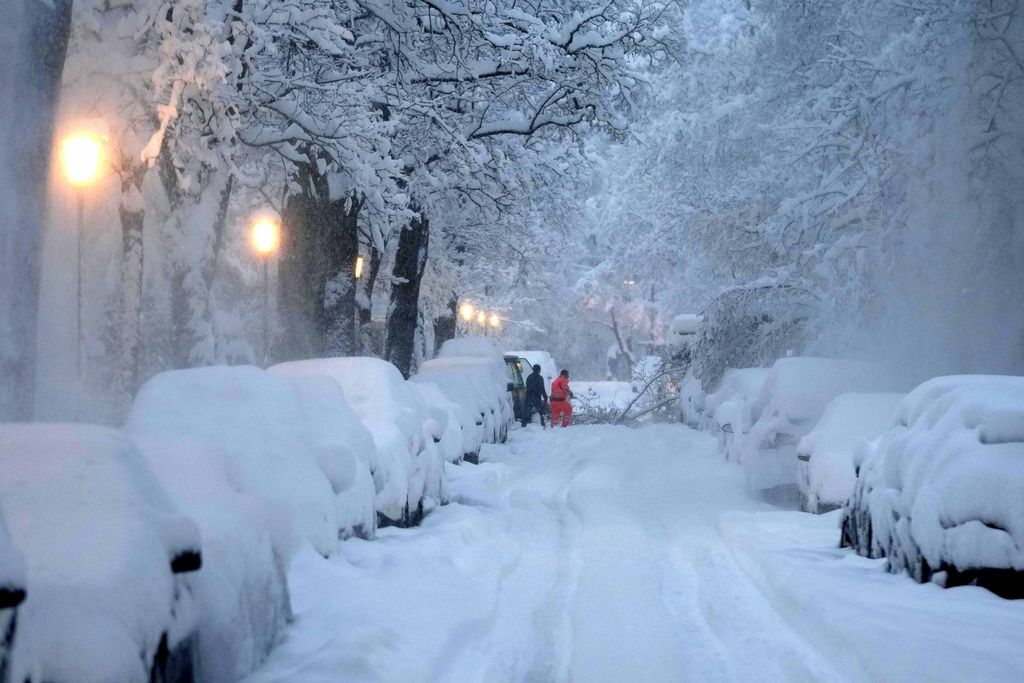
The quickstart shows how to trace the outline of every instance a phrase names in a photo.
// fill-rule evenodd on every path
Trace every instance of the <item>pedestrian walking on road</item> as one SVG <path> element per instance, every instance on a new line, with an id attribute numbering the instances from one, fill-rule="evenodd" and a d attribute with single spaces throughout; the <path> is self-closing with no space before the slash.
<path id="1" fill-rule="evenodd" d="M 544 386 L 545 382 L 541 373 L 541 367 L 538 363 L 532 366 L 532 372 L 526 379 L 525 415 L 522 424 L 524 428 L 532 421 L 532 417 L 535 410 L 540 416 L 541 427 L 545 427 L 545 415 L 547 411 L 547 405 L 548 395 Z"/>
<path id="2" fill-rule="evenodd" d="M 572 408 L 570 400 L 575 397 L 569 387 L 569 374 L 568 370 L 563 369 L 559 375 L 552 384 L 550 394 L 551 417 L 552 427 L 556 427 L 561 420 L 561 427 L 568 427 L 569 425 L 572 413 Z"/>

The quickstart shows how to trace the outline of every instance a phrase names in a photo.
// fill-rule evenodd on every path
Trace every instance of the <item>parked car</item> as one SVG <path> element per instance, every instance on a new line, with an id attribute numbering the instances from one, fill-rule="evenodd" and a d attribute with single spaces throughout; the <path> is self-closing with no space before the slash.
<path id="1" fill-rule="evenodd" d="M 378 458 L 372 470 L 377 492 L 376 505 L 379 526 L 409 526 L 417 524 L 431 505 L 446 502 L 446 489 L 440 453 L 425 430 L 426 413 L 416 390 L 407 383 L 394 365 L 381 359 L 368 357 L 347 357 L 296 361 L 277 365 L 270 369 L 272 373 L 284 375 L 317 375 L 329 377 L 340 386 L 349 405 L 373 438 Z"/>
<path id="2" fill-rule="evenodd" d="M 749 405 L 752 426 L 738 447 L 748 490 L 754 496 L 774 504 L 795 508 L 799 507 L 799 490 L 797 485 L 796 448 L 798 443 L 817 423 L 829 402 L 842 393 L 889 391 L 893 385 L 891 375 L 878 365 L 856 361 L 809 357 L 788 357 L 775 361 L 757 396 Z"/>
<path id="3" fill-rule="evenodd" d="M 526 367 L 523 374 L 528 374 L 532 372 L 533 365 L 541 365 L 541 373 L 545 381 L 545 388 L 549 389 L 552 383 L 559 373 L 559 369 L 555 361 L 549 352 L 541 350 L 507 350 L 505 355 L 519 357 L 525 361 Z"/>
<path id="4" fill-rule="evenodd" d="M 494 383 L 502 395 L 499 402 L 500 414 L 496 416 L 497 422 L 498 440 L 504 441 L 515 418 L 511 393 L 507 387 L 507 372 L 503 354 L 493 339 L 477 337 L 462 337 L 446 341 L 442 346 L 435 361 L 446 361 L 450 366 L 458 365 L 472 372 L 483 380 Z"/>
<path id="5" fill-rule="evenodd" d="M 18 638 L 18 609 L 26 597 L 26 583 L 24 559 L 11 540 L 1 509 L 0 510 L 0 683 L 19 683 L 27 678 L 28 672 L 24 669 L 28 659 L 19 652 L 21 643 Z"/>
<path id="6" fill-rule="evenodd" d="M 868 557 L 885 557 L 890 571 L 907 573 L 919 582 L 933 581 L 947 587 L 976 584 L 1007 598 L 1024 598 L 1024 378 L 1001 376 L 952 376 L 932 379 L 915 388 L 900 403 L 887 431 L 856 454 L 857 478 L 851 499 L 843 509 L 841 543 Z"/>
<path id="7" fill-rule="evenodd" d="M 769 373 L 769 368 L 729 368 L 725 372 L 717 388 L 706 396 L 704 402 L 704 424 L 718 439 L 720 449 L 727 461 L 740 462 L 740 455 L 738 446 L 744 443 L 750 428 L 753 424 L 752 405 L 759 394 Z"/>
<path id="8" fill-rule="evenodd" d="M 15 669 L 35 668 L 43 681 L 193 681 L 197 622 L 193 575 L 203 564 L 199 530 L 193 520 L 181 514 L 151 473 L 138 449 L 120 432 L 100 426 L 38 423 L 0 425 L 0 500 L 13 544 L 23 553 L 32 589 L 27 594 L 7 591 L 8 609 L 25 597 L 17 625 L 19 639 L 27 638 L 32 663 L 16 662 Z"/>
<path id="9" fill-rule="evenodd" d="M 797 477 L 801 495 L 801 508 L 806 512 L 821 513 L 837 509 L 846 503 L 853 491 L 855 480 L 854 455 L 867 441 L 878 437 L 889 427 L 903 394 L 893 393 L 849 393 L 840 395 L 829 404 L 821 418 L 810 433 L 803 437 L 797 446 Z"/>
<path id="10" fill-rule="evenodd" d="M 533 370 L 528 370 L 525 359 L 512 355 L 506 354 L 504 358 L 508 380 L 507 389 L 511 394 L 513 406 L 513 412 L 515 420 L 520 421 L 526 419 L 526 394 L 525 377 Z"/>

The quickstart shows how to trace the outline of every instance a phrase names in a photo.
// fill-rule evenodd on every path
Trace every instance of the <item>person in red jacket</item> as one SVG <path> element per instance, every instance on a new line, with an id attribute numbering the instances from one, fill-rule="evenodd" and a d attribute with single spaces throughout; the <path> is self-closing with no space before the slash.
<path id="1" fill-rule="evenodd" d="M 561 418 L 561 427 L 568 427 L 571 419 L 572 409 L 569 399 L 575 398 L 569 387 L 569 374 L 567 370 L 563 369 L 558 377 L 553 381 L 549 395 L 552 428 L 557 427 Z"/>

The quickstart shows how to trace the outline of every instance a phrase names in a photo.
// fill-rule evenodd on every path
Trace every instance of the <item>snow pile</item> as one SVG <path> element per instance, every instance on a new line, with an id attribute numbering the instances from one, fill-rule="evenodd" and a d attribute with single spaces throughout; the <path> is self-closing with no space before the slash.
<path id="1" fill-rule="evenodd" d="M 19 640 L 28 644 L 40 680 L 93 682 L 149 680 L 161 647 L 172 653 L 173 665 L 192 669 L 192 639 L 197 617 L 191 587 L 200 554 L 199 532 L 194 522 L 180 514 L 156 481 L 137 450 L 120 432 L 102 426 L 41 424 L 0 425 L 0 499 L 13 543 L 25 556 L 28 579 L 27 597 L 19 611 Z"/>
<path id="2" fill-rule="evenodd" d="M 555 361 L 549 352 L 538 350 L 514 350 L 506 352 L 509 355 L 513 355 L 524 359 L 529 367 L 526 370 L 526 374 L 532 373 L 532 365 L 541 365 L 541 373 L 545 381 L 547 389 L 557 376 L 560 371 Z"/>
<path id="3" fill-rule="evenodd" d="M 744 443 L 747 434 L 754 421 L 751 411 L 754 400 L 759 394 L 770 372 L 769 368 L 728 368 L 716 390 L 708 394 L 704 401 L 704 418 L 701 426 L 710 430 L 717 435 L 720 449 L 728 461 L 739 461 L 740 455 L 736 445 Z"/>
<path id="4" fill-rule="evenodd" d="M 797 447 L 798 484 L 801 491 L 801 504 L 804 510 L 817 513 L 832 510 L 844 504 L 851 495 L 856 478 L 853 455 L 867 440 L 876 438 L 889 427 L 903 394 L 868 394 L 850 393 L 841 395 L 830 403 L 821 419 L 810 433 L 802 438 Z"/>
<path id="5" fill-rule="evenodd" d="M 853 495 L 843 514 L 843 543 L 870 557 L 887 557 L 891 571 L 907 571 L 920 582 L 934 578 L 948 585 L 976 582 L 1007 596 L 1024 597 L 1024 380 L 1020 377 L 984 376 L 954 376 L 936 378 L 917 387 L 900 404 L 892 428 L 864 450 Z"/>
<path id="6" fill-rule="evenodd" d="M 376 492 L 370 466 L 376 459 L 376 450 L 372 437 L 349 406 L 339 385 L 328 377 L 309 375 L 292 375 L 270 368 L 271 374 L 281 374 L 296 393 L 304 420 L 302 431 L 320 468 L 331 484 L 334 495 L 339 540 L 354 536 L 369 538 L 373 536 L 376 526 L 374 502 Z"/>
<path id="7" fill-rule="evenodd" d="M 424 497 L 440 503 L 443 497 L 443 469 L 439 462 L 441 456 L 425 433 L 424 423 L 426 416 L 418 395 L 403 378 L 395 366 L 381 359 L 365 357 L 348 357 L 297 361 L 275 365 L 272 372 L 284 375 L 309 375 L 329 377 L 340 386 L 349 405 L 372 436 L 378 458 L 371 468 L 377 493 L 375 506 L 382 524 L 407 525 L 417 523 L 424 510 Z"/>
<path id="8" fill-rule="evenodd" d="M 757 396 L 749 406 L 752 425 L 745 437 L 733 432 L 734 446 L 738 450 L 744 469 L 748 490 L 772 502 L 796 505 L 797 489 L 795 449 L 800 439 L 810 431 L 833 399 L 842 393 L 887 391 L 893 383 L 882 366 L 856 361 L 807 357 L 781 358 L 775 362 Z"/>

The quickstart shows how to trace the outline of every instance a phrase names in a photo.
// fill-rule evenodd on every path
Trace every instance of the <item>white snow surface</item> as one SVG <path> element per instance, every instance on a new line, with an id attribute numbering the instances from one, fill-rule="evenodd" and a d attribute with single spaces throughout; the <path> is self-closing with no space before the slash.
<path id="1" fill-rule="evenodd" d="M 0 501 L 0 588 L 5 588 L 11 590 L 23 589 L 25 584 L 25 566 L 24 559 L 11 540 L 3 513 L 2 501 Z"/>
<path id="2" fill-rule="evenodd" d="M 14 668 L 34 667 L 40 680 L 93 682 L 149 680 L 149 668 L 164 633 L 172 650 L 196 629 L 197 616 L 188 579 L 173 576 L 170 563 L 179 552 L 200 549 L 199 532 L 194 522 L 182 516 L 156 481 L 137 450 L 119 431 L 99 426 L 36 423 L 0 425 L 0 500 L 14 545 L 23 553 L 27 567 L 27 596 L 18 613 L 18 640 L 27 645 L 31 662 L 15 662 Z"/>
<path id="3" fill-rule="evenodd" d="M 629 382 L 615 381 L 583 381 L 571 380 L 570 386 L 573 392 L 581 401 L 602 409 L 611 409 L 622 410 L 637 396 Z M 546 388 L 550 391 L 550 385 Z"/>
<path id="4" fill-rule="evenodd" d="M 297 619 L 263 668 L 246 679 L 247 683 L 353 681 L 870 681 L 884 680 L 1015 681 L 1024 669 L 1024 611 L 976 587 L 943 590 L 887 573 L 882 564 L 837 548 L 836 516 L 772 511 L 746 497 L 741 469 L 720 461 L 713 438 L 678 425 L 651 425 L 638 430 L 606 425 L 543 431 L 535 427 L 514 431 L 507 445 L 488 445 L 481 466 L 449 467 L 454 503 L 435 512 L 417 529 L 383 529 L 376 541 L 348 540 L 337 557 L 326 560 L 307 550 L 295 558 L 289 576 Z"/>
<path id="5" fill-rule="evenodd" d="M 437 354 L 438 358 L 452 358 L 475 357 L 503 360 L 503 353 L 495 340 L 491 338 L 466 336 L 468 337 L 458 337 L 445 341 Z"/>
<path id="6" fill-rule="evenodd" d="M 373 439 L 378 457 L 372 471 L 376 487 L 376 510 L 392 521 L 402 520 L 405 514 L 417 508 L 426 496 L 437 500 L 442 496 L 436 477 L 428 481 L 428 475 L 441 471 L 440 463 L 430 461 L 441 458 L 438 450 L 428 446 L 424 423 L 427 417 L 417 393 L 404 379 L 394 365 L 378 358 L 364 357 L 345 357 L 296 361 L 274 365 L 274 372 L 281 375 L 311 375 L 329 377 L 340 386 L 349 404 Z"/>
<path id="7" fill-rule="evenodd" d="M 1024 570 L 1024 377 L 988 376 L 951 376 L 929 380 L 912 391 L 900 404 L 892 428 L 865 450 L 857 487 L 858 505 L 870 511 L 875 555 L 886 554 L 897 567 L 920 556 L 934 571 L 948 565 L 961 570 L 988 568 Z"/>
<path id="8" fill-rule="evenodd" d="M 844 504 L 851 495 L 856 479 L 854 457 L 857 450 L 882 434 L 891 424 L 904 394 L 849 393 L 840 395 L 829 404 L 824 414 L 812 431 L 801 439 L 797 446 L 798 466 L 798 481 L 808 509 L 816 510 L 819 505 L 833 507 Z"/>

